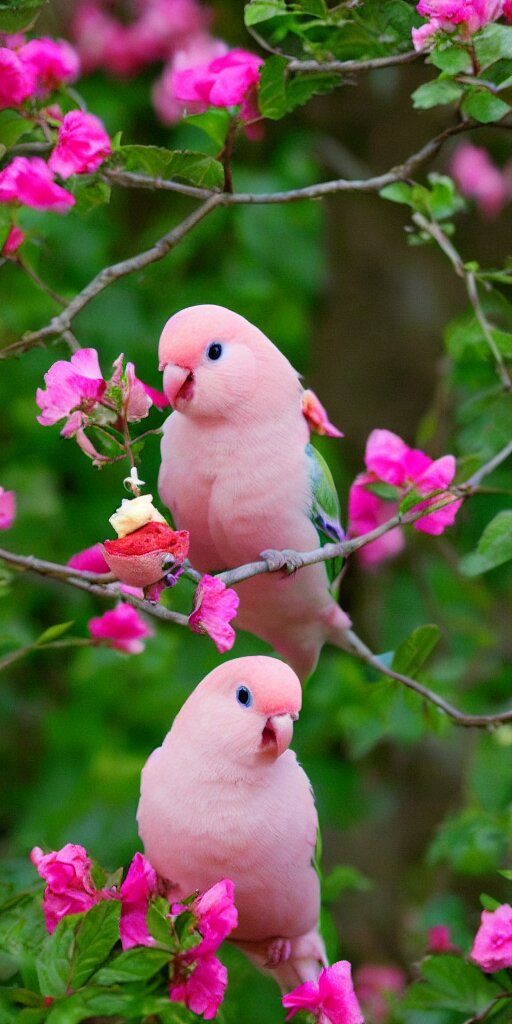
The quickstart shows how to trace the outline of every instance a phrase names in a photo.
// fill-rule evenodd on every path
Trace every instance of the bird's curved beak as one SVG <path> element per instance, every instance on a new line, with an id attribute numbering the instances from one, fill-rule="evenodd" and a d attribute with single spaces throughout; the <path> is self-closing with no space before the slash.
<path id="1" fill-rule="evenodd" d="M 182 398 L 186 400 L 192 397 L 193 385 L 193 373 L 189 368 L 176 365 L 177 364 L 169 363 L 164 366 L 163 379 L 163 390 L 172 407 L 175 408 L 177 400 Z"/>
<path id="2" fill-rule="evenodd" d="M 262 734 L 261 749 L 271 752 L 275 752 L 277 757 L 281 756 L 289 747 L 293 736 L 293 724 L 296 717 L 289 713 L 283 713 L 270 716 L 267 720 Z"/>

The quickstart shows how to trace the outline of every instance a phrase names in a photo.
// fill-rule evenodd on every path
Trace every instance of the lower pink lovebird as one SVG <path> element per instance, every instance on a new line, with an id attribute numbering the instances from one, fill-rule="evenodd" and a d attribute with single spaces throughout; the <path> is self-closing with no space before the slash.
<path id="1" fill-rule="evenodd" d="M 186 701 L 161 746 L 151 754 L 143 770 L 137 819 L 146 854 L 172 903 L 196 890 L 203 892 L 224 877 L 234 881 L 238 926 L 230 936 L 259 968 L 272 974 L 285 992 L 304 982 L 315 980 L 326 965 L 325 949 L 318 930 L 320 906 L 320 885 L 314 862 L 318 821 L 310 782 L 289 747 L 301 704 L 301 687 L 296 674 L 285 664 L 267 656 L 239 658 L 223 664 L 207 675 Z"/>
<path id="2" fill-rule="evenodd" d="M 195 568 L 208 575 L 261 559 L 261 552 L 272 549 L 269 563 L 275 568 L 287 565 L 274 556 L 284 549 L 306 552 L 319 547 L 322 538 L 335 542 L 343 539 L 339 503 L 329 469 L 317 450 L 309 443 L 310 433 L 303 403 L 305 394 L 298 375 L 287 359 L 261 331 L 239 315 L 217 305 L 200 305 L 180 311 L 167 322 L 158 347 L 164 391 L 174 410 L 164 425 L 158 493 L 172 513 L 177 527 L 190 531 L 190 559 Z M 324 562 L 307 566 L 295 574 L 269 573 L 245 580 L 237 586 L 240 602 L 236 624 L 262 638 L 287 660 L 302 680 L 313 671 L 325 641 L 346 648 L 349 619 L 339 606 L 332 585 L 336 572 Z"/>

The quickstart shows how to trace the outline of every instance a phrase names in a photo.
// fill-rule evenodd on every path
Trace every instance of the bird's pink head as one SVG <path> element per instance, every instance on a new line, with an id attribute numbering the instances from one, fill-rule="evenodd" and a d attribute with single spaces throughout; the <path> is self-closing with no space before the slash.
<path id="1" fill-rule="evenodd" d="M 223 307 L 214 305 L 199 305 L 181 310 L 167 321 L 159 341 L 159 366 L 163 373 L 163 389 L 173 409 L 195 418 L 228 418 L 250 402 L 254 396 L 265 396 L 269 402 L 268 388 L 280 386 L 282 401 L 287 396 L 282 394 L 287 385 L 298 391 L 297 376 L 288 361 L 265 335 L 241 316 Z"/>
<path id="2" fill-rule="evenodd" d="M 187 742 L 194 746 L 196 737 L 202 755 L 210 761 L 218 761 L 233 767 L 233 763 L 245 768 L 274 761 L 288 749 L 292 739 L 294 722 L 298 717 L 301 706 L 302 694 L 300 683 L 296 675 L 288 665 L 272 657 L 253 656 L 231 660 L 213 670 L 197 687 L 184 705 L 175 722 L 176 728 L 185 730 Z"/>

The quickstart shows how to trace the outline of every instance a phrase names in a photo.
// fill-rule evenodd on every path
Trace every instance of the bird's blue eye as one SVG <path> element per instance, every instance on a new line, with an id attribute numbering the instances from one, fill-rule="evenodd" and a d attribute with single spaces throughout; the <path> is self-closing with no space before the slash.
<path id="1" fill-rule="evenodd" d="M 222 354 L 223 350 L 221 342 L 212 342 L 207 351 L 207 355 L 209 359 L 215 361 L 219 359 Z"/>
<path id="2" fill-rule="evenodd" d="M 237 700 L 242 706 L 246 707 L 250 707 L 253 703 L 253 699 L 251 691 L 244 685 L 242 685 L 237 688 L 236 695 Z"/>

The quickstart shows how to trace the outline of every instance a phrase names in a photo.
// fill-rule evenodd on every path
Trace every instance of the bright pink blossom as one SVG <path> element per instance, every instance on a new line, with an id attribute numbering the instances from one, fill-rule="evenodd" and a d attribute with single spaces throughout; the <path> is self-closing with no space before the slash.
<path id="1" fill-rule="evenodd" d="M 65 83 L 73 82 L 80 74 L 80 61 L 77 53 L 71 45 L 65 41 L 43 37 L 31 40 L 19 49 L 18 54 L 21 61 L 32 72 L 36 79 L 38 96 L 45 96 Z"/>
<path id="2" fill-rule="evenodd" d="M 503 14 L 508 23 L 512 23 L 512 0 L 504 0 L 503 7 Z"/>
<path id="3" fill-rule="evenodd" d="M 113 610 L 109 610 L 100 617 L 89 620 L 88 627 L 93 639 L 105 642 L 115 649 L 128 654 L 140 654 L 144 649 L 143 639 L 153 635 L 153 631 L 145 624 L 135 608 L 128 604 L 120 601 Z"/>
<path id="4" fill-rule="evenodd" d="M 97 351 L 91 348 L 83 348 L 74 353 L 69 361 L 59 360 L 52 365 L 44 377 L 46 390 L 36 389 L 36 401 L 42 413 L 36 418 L 41 425 L 52 425 L 65 417 L 69 417 L 73 410 L 82 405 L 89 411 L 102 397 L 106 388 L 106 383 L 102 376 Z M 80 414 L 69 419 L 63 431 L 64 436 L 72 436 L 81 428 L 82 422 Z"/>
<path id="5" fill-rule="evenodd" d="M 194 960 L 215 953 L 223 941 L 238 924 L 238 915 L 234 902 L 234 883 L 229 879 L 225 879 L 215 884 L 201 895 L 188 907 L 180 903 L 172 905 L 172 914 L 178 914 L 188 909 L 192 911 L 197 917 L 197 928 L 204 940 L 185 954 L 186 958 Z"/>
<path id="6" fill-rule="evenodd" d="M 17 202 L 32 208 L 44 210 L 52 210 L 58 213 L 66 213 L 70 206 L 74 206 L 75 200 L 71 194 L 54 182 L 52 172 L 43 159 L 36 157 L 29 158 L 17 156 L 0 172 L 0 202 Z"/>
<path id="7" fill-rule="evenodd" d="M 101 121 L 93 115 L 79 110 L 74 110 L 66 114 L 59 129 L 57 145 L 51 154 L 48 163 L 52 171 L 65 179 L 74 174 L 91 173 L 97 169 L 104 160 L 111 152 L 110 140 Z"/>
<path id="8" fill-rule="evenodd" d="M 431 954 L 452 953 L 460 953 L 460 949 L 451 942 L 450 927 L 443 925 L 435 925 L 428 930 L 427 937 L 427 952 Z"/>
<path id="9" fill-rule="evenodd" d="M 15 519 L 16 511 L 16 500 L 14 491 L 5 491 L 3 487 L 0 487 L 0 529 L 9 529 Z"/>
<path id="10" fill-rule="evenodd" d="M 210 107 L 229 108 L 241 105 L 241 116 L 243 120 L 250 120 L 258 116 L 255 92 L 260 73 L 259 69 L 264 62 L 262 58 L 242 49 L 235 49 L 205 65 L 178 72 L 174 75 L 174 91 L 176 99 L 191 113 L 203 112 Z"/>
<path id="11" fill-rule="evenodd" d="M 506 968 L 512 967 L 512 907 L 507 904 L 503 904 L 493 911 L 483 911 L 481 917 L 481 923 L 476 935 L 470 955 L 472 960 L 476 963 L 486 972 L 493 973 Z"/>
<path id="12" fill-rule="evenodd" d="M 461 193 L 475 200 L 481 213 L 489 219 L 495 218 L 501 211 L 509 198 L 509 190 L 505 176 L 502 172 L 492 161 L 487 151 L 470 143 L 466 142 L 458 147 L 452 159 L 451 172 Z"/>
<path id="13" fill-rule="evenodd" d="M 232 648 L 235 638 L 235 630 L 228 624 L 236 615 L 239 604 L 239 597 L 233 589 L 226 588 L 223 582 L 209 575 L 204 575 L 198 584 L 195 595 L 193 611 L 189 617 L 189 626 L 195 632 L 208 634 L 216 645 L 220 653 L 224 653 Z"/>
<path id="14" fill-rule="evenodd" d="M 69 559 L 67 564 L 71 567 L 80 570 L 98 573 L 109 573 L 109 567 L 104 558 L 101 544 L 98 543 L 94 545 L 78 552 Z"/>
<path id="15" fill-rule="evenodd" d="M 143 382 L 140 382 L 146 393 L 151 400 L 151 403 L 160 410 L 171 407 L 167 397 L 164 393 L 153 388 Z"/>
<path id="16" fill-rule="evenodd" d="M 321 972 L 317 982 L 309 981 L 299 986 L 282 997 L 283 1006 L 290 1010 L 285 1020 L 289 1020 L 300 1010 L 305 1010 L 316 1015 L 320 1024 L 364 1024 L 363 1017 L 353 986 L 351 976 L 351 964 L 347 961 L 339 961 Z"/>
<path id="17" fill-rule="evenodd" d="M 2 256 L 7 259 L 12 259 L 15 255 L 17 251 L 23 243 L 25 239 L 25 232 L 20 228 L 14 225 L 12 225 L 2 249 Z"/>
<path id="18" fill-rule="evenodd" d="M 302 394 L 302 412 L 308 423 L 311 430 L 319 434 L 337 438 L 343 437 L 343 435 L 329 420 L 327 412 L 313 391 L 309 389 L 305 389 Z"/>
<path id="19" fill-rule="evenodd" d="M 393 506 L 367 489 L 367 485 L 375 482 L 375 477 L 371 474 L 359 474 L 349 490 L 348 514 L 351 536 L 361 536 L 375 529 L 389 519 L 393 513 Z M 399 527 L 386 532 L 379 538 L 361 547 L 357 553 L 364 566 L 371 566 L 396 555 L 404 548 L 405 542 L 403 532 Z"/>
<path id="20" fill-rule="evenodd" d="M 120 930 L 122 948 L 125 950 L 137 945 L 152 946 L 155 941 L 149 932 L 146 921 L 150 898 L 157 894 L 157 877 L 155 871 L 147 859 L 140 853 L 136 853 L 129 868 L 125 879 L 120 888 L 121 907 Z"/>
<path id="21" fill-rule="evenodd" d="M 35 86 L 35 76 L 31 68 L 26 66 L 15 52 L 6 47 L 0 47 L 0 110 L 7 108 L 14 108 L 18 106 L 34 93 Z"/>
<path id="22" fill-rule="evenodd" d="M 215 956 L 208 956 L 200 959 L 191 973 L 185 979 L 175 975 L 169 986 L 169 997 L 171 1001 L 184 1003 L 188 1009 L 208 1020 L 213 1019 L 216 1015 L 219 1007 L 223 1000 L 227 982 L 227 969 Z"/>
<path id="23" fill-rule="evenodd" d="M 204 33 L 185 40 L 185 45 L 174 53 L 164 70 L 162 75 L 154 85 L 152 93 L 152 101 L 159 119 L 165 124 L 173 124 L 180 120 L 183 115 L 184 105 L 177 100 L 175 82 L 176 76 L 182 72 L 207 65 L 216 58 L 222 56 L 227 53 L 228 47 L 223 41 L 214 38 Z"/>
<path id="24" fill-rule="evenodd" d="M 404 973 L 399 967 L 391 965 L 364 964 L 355 971 L 354 980 L 355 991 L 360 1002 L 363 1010 L 374 1024 L 385 1024 L 391 1014 L 391 1006 L 393 997 L 399 997 L 404 991 L 407 979 Z"/>
<path id="25" fill-rule="evenodd" d="M 465 40 L 488 24 L 497 20 L 503 14 L 503 0 L 420 0 L 416 8 L 419 14 L 431 20 L 426 25 L 412 31 L 413 44 L 416 50 L 421 50 L 434 34 L 439 31 L 450 32 L 458 31 L 459 35 Z"/>
<path id="26" fill-rule="evenodd" d="M 67 915 L 87 911 L 108 894 L 96 889 L 91 874 L 91 863 L 86 851 L 82 846 L 68 843 L 60 850 L 44 855 L 40 848 L 34 847 L 30 855 L 31 860 L 40 875 L 47 883 L 43 900 L 43 909 L 48 933 L 52 933 L 61 919 Z"/>

